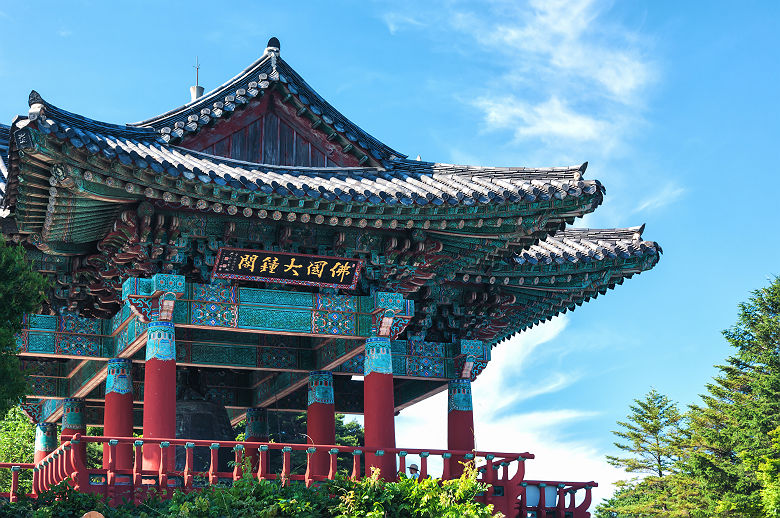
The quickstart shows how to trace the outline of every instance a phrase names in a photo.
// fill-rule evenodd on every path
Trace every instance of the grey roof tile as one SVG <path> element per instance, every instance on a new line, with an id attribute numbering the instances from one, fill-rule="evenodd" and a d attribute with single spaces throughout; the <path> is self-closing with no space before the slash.
<path id="1" fill-rule="evenodd" d="M 598 180 L 582 180 L 585 166 L 542 168 L 481 167 L 416 161 L 400 158 L 386 161 L 387 169 L 371 167 L 303 167 L 260 164 L 224 158 L 168 144 L 154 128 L 111 124 L 93 120 L 61 109 L 47 102 L 34 92 L 31 96 L 30 121 L 36 121 L 41 131 L 92 154 L 101 154 L 108 159 L 143 168 L 150 168 L 159 174 L 168 174 L 239 189 L 246 189 L 288 197 L 338 199 L 347 202 L 386 204 L 419 205 L 514 203 L 603 193 L 603 188 Z"/>
<path id="2" fill-rule="evenodd" d="M 527 248 L 515 255 L 514 260 L 519 264 L 542 262 L 546 264 L 568 261 L 572 263 L 598 261 L 610 258 L 662 254 L 662 249 L 656 242 L 642 240 L 644 225 L 636 227 L 608 229 L 568 228 L 553 235 L 549 235 L 542 241 Z"/>

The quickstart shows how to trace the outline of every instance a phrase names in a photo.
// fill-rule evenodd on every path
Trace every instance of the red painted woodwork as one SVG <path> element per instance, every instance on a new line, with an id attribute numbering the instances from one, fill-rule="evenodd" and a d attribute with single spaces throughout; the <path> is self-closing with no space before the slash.
<path id="1" fill-rule="evenodd" d="M 61 444 L 71 441 L 72 436 L 77 434 L 84 435 L 86 432 L 86 428 L 61 428 Z M 73 449 L 82 463 L 86 464 L 86 443 L 82 442 L 74 445 Z"/>
<path id="2" fill-rule="evenodd" d="M 364 379 L 364 418 L 365 444 L 367 450 L 389 450 L 395 448 L 394 409 L 393 375 L 384 373 L 370 372 Z M 372 467 L 379 468 L 382 479 L 391 480 L 396 478 L 396 467 L 395 456 L 387 454 L 380 456 L 367 451 L 366 456 L 367 473 Z"/>
<path id="3" fill-rule="evenodd" d="M 475 445 L 473 411 L 453 410 L 448 412 L 448 449 L 469 451 L 474 450 Z M 453 478 L 459 477 L 463 471 L 463 462 L 468 461 L 464 457 L 461 456 L 452 458 L 451 471 Z"/>
<path id="4" fill-rule="evenodd" d="M 34 463 L 37 463 L 50 454 L 50 452 L 44 451 L 35 450 L 34 455 Z"/>
<path id="5" fill-rule="evenodd" d="M 133 437 L 133 393 L 120 394 L 115 392 L 108 392 L 105 398 L 104 425 L 104 434 L 107 436 Z M 116 448 L 115 464 L 117 469 L 128 469 L 132 467 L 132 447 L 128 444 L 124 444 Z M 107 469 L 109 462 L 109 450 L 108 445 L 104 445 L 103 452 L 103 467 Z"/>
<path id="6" fill-rule="evenodd" d="M 153 358 L 146 361 L 145 365 L 144 386 L 143 429 L 143 439 L 149 439 L 175 437 L 176 433 L 176 364 L 175 360 L 163 361 Z M 159 470 L 161 461 L 161 453 L 159 449 L 148 449 L 144 451 L 143 463 L 144 469 Z M 175 460 L 173 455 L 169 455 L 167 469 L 173 469 Z"/>
<path id="7" fill-rule="evenodd" d="M 256 446 L 251 446 L 247 445 L 245 451 L 246 457 L 250 459 L 253 470 L 257 470 L 260 457 L 258 449 Z M 259 442 L 264 443 L 268 441 L 268 436 L 249 436 L 245 438 L 247 442 L 251 443 L 255 442 Z"/>
<path id="8" fill-rule="evenodd" d="M 245 109 L 238 111 L 228 119 L 222 119 L 211 127 L 204 127 L 197 134 L 183 138 L 181 145 L 187 148 L 241 160 L 277 165 L 294 165 L 307 167 L 340 166 L 358 167 L 360 163 L 353 155 L 343 153 L 338 145 L 328 141 L 324 133 L 313 129 L 309 120 L 299 116 L 291 105 L 283 103 L 275 93 L 269 93 Z"/>
<path id="9" fill-rule="evenodd" d="M 335 444 L 335 404 L 313 403 L 308 405 L 307 412 L 307 429 L 308 441 L 313 444 Z M 329 456 L 328 452 L 323 450 L 312 453 L 309 465 L 310 474 L 314 476 L 324 476 L 328 474 L 329 468 Z"/>
<path id="10" fill-rule="evenodd" d="M 335 478 L 337 454 L 329 452 L 334 448 L 353 457 L 352 478 L 360 479 L 362 475 L 362 455 L 374 454 L 377 448 L 341 446 L 330 444 L 292 444 L 224 441 L 212 449 L 211 464 L 207 472 L 193 472 L 193 448 L 187 448 L 185 470 L 161 469 L 147 469 L 144 460 L 145 450 L 164 451 L 166 456 L 172 455 L 174 449 L 190 443 L 196 447 L 210 447 L 213 441 L 169 438 L 148 439 L 141 445 L 134 445 L 134 439 L 126 437 L 91 437 L 78 435 L 72 438 L 80 444 L 93 443 L 105 445 L 113 438 L 119 443 L 108 447 L 111 454 L 123 446 L 132 446 L 134 450 L 134 463 L 130 469 L 118 469 L 113 461 L 108 468 L 88 470 L 69 443 L 64 443 L 39 463 L 17 465 L 21 469 L 39 468 L 33 474 L 33 497 L 68 478 L 76 491 L 101 495 L 113 506 L 125 500 L 140 502 L 153 490 L 162 498 L 170 498 L 174 489 L 168 482 L 174 475 L 183 481 L 181 489 L 186 492 L 194 491 L 194 477 L 203 477 L 213 482 L 222 479 L 237 480 L 243 476 L 241 461 L 244 451 L 261 448 L 266 449 L 260 456 L 261 462 L 252 472 L 252 477 L 262 480 L 302 481 L 308 486 L 315 482 Z M 591 499 L 591 488 L 598 486 L 593 482 L 530 481 L 524 479 L 524 460 L 535 458 L 529 453 L 508 453 L 456 450 L 434 450 L 386 448 L 384 457 L 394 460 L 398 455 L 404 467 L 403 454 L 420 456 L 420 475 L 427 475 L 429 455 L 443 458 L 442 480 L 453 478 L 450 468 L 452 459 L 470 453 L 474 454 L 477 466 L 481 468 L 478 480 L 504 490 L 500 493 L 491 489 L 476 497 L 478 501 L 494 505 L 494 509 L 509 516 L 535 511 L 538 516 L 561 518 L 587 518 Z M 290 459 L 292 451 L 305 451 L 310 448 L 328 453 L 330 469 L 325 475 L 312 475 L 313 453 L 307 455 L 308 467 L 305 474 L 292 473 Z M 557 487 L 558 502 L 545 502 L 542 498 L 537 505 L 529 506 L 526 500 L 526 486 L 542 486 Z M 217 472 L 218 449 L 234 449 L 236 467 L 230 472 Z M 282 473 L 271 473 L 269 459 L 278 456 L 282 458 Z M 579 505 L 575 505 L 574 492 L 585 490 L 585 497 Z M 6 496 L 17 497 L 18 483 L 12 483 L 11 492 Z M 13 469 L 13 464 L 0 464 L 0 469 Z M 96 481 L 105 480 L 105 483 L 90 483 L 90 474 Z M 517 471 L 510 475 L 515 466 Z"/>

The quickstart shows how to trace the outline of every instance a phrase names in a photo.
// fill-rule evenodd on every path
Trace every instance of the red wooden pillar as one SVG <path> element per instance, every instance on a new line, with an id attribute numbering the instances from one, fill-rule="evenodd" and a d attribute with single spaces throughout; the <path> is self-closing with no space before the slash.
<path id="1" fill-rule="evenodd" d="M 460 450 L 473 451 L 475 446 L 473 411 L 471 387 L 471 380 L 467 378 L 449 380 L 448 388 L 448 450 Z M 463 464 L 467 459 L 462 456 L 452 456 L 451 465 L 451 477 L 456 478 L 463 473 Z"/>
<path id="2" fill-rule="evenodd" d="M 248 408 L 246 416 L 246 421 L 245 440 L 249 442 L 268 442 L 268 420 L 266 408 Z M 247 447 L 246 452 L 247 457 L 251 459 L 253 472 L 258 468 L 258 452 L 257 448 Z"/>
<path id="3" fill-rule="evenodd" d="M 374 448 L 382 450 L 395 448 L 394 409 L 394 396 L 391 347 L 390 339 L 386 337 L 370 337 L 366 339 L 365 352 L 364 375 L 364 415 L 365 445 L 367 450 Z M 393 480 L 397 479 L 395 453 L 387 453 L 379 455 L 366 451 L 366 473 L 370 474 L 372 468 L 379 468 L 381 477 L 387 480 Z"/>
<path id="4" fill-rule="evenodd" d="M 65 398 L 63 406 L 63 410 L 61 436 L 61 441 L 70 440 L 70 436 L 78 433 L 86 436 L 85 413 L 85 400 L 82 398 Z M 74 449 L 81 460 L 83 465 L 86 466 L 86 443 L 82 440 Z M 68 436 L 66 440 L 64 436 Z"/>
<path id="5" fill-rule="evenodd" d="M 125 358 L 116 358 L 109 360 L 107 368 L 106 389 L 104 419 L 104 436 L 113 437 L 133 437 L 133 395 L 132 360 Z M 129 469 L 133 467 L 132 444 L 117 444 L 116 453 L 115 469 Z M 106 470 L 109 465 L 109 447 L 106 443 L 103 448 L 103 466 Z"/>
<path id="6" fill-rule="evenodd" d="M 57 448 L 57 428 L 56 423 L 50 423 L 44 422 L 36 424 L 36 430 L 34 447 L 34 463 L 36 464 Z"/>
<path id="7" fill-rule="evenodd" d="M 174 324 L 170 322 L 155 321 L 149 323 L 147 332 L 146 355 L 144 382 L 143 435 L 145 439 L 153 438 L 176 438 L 176 376 L 175 333 Z M 145 445 L 143 449 L 143 469 L 159 470 L 160 466 L 161 450 L 157 445 Z M 168 470 L 173 470 L 175 460 L 174 455 L 169 455 Z"/>
<path id="8" fill-rule="evenodd" d="M 335 445 L 335 410 L 332 372 L 326 371 L 312 371 L 309 375 L 308 387 L 307 430 L 308 439 L 312 444 Z M 329 471 L 329 457 L 328 449 L 320 449 L 311 456 L 309 467 L 310 476 L 326 476 Z"/>

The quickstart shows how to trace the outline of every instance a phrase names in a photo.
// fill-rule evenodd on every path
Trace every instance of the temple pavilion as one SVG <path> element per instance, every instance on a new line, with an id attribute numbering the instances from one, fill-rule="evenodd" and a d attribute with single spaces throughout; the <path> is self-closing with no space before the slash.
<path id="1" fill-rule="evenodd" d="M 193 87 L 193 101 L 141 122 L 122 124 L 102 122 L 60 108 L 33 90 L 27 112 L 0 129 L 2 207 L 9 214 L 1 220 L 4 239 L 24 246 L 30 262 L 52 281 L 47 303 L 38 314 L 26 315 L 18 346 L 24 368 L 31 372 L 25 410 L 40 426 L 42 451 L 53 450 L 51 423 L 62 422 L 63 432 L 99 425 L 106 435 L 131 436 L 134 429 L 149 438 L 177 436 L 177 400 L 201 399 L 225 409 L 233 425 L 247 417 L 247 437 L 267 438 L 267 411 L 309 412 L 308 435 L 314 444 L 333 444 L 334 412 L 365 415 L 365 447 L 395 447 L 393 416 L 421 400 L 448 389 L 449 448 L 474 449 L 471 385 L 491 360 L 491 350 L 522 331 L 585 303 L 657 264 L 661 250 L 657 243 L 643 239 L 643 226 L 609 229 L 572 228 L 575 220 L 599 208 L 605 192 L 599 180 L 586 178 L 586 164 L 560 167 L 480 167 L 413 160 L 361 129 L 326 101 L 280 56 L 279 41 L 272 37 L 261 58 L 209 94 Z M 366 461 L 393 472 L 395 457 L 370 457 Z M 150 467 L 160 464 L 153 452 L 143 457 Z"/>

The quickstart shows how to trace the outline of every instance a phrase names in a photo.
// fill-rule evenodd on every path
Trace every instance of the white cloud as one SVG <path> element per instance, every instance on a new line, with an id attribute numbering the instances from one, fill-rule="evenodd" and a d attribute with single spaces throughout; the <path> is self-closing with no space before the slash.
<path id="1" fill-rule="evenodd" d="M 611 139 L 609 134 L 611 126 L 608 122 L 577 112 L 556 96 L 551 97 L 546 101 L 534 104 L 519 99 L 512 94 L 498 98 L 484 96 L 477 99 L 473 104 L 483 111 L 487 129 L 512 129 L 516 140 L 532 137 L 538 137 L 544 139 L 565 139 L 579 141 L 598 142 Z"/>
<path id="2" fill-rule="evenodd" d="M 421 27 L 425 25 L 422 22 L 412 16 L 395 12 L 385 13 L 382 17 L 390 33 L 394 35 L 399 31 L 406 27 Z"/>
<path id="3" fill-rule="evenodd" d="M 633 213 L 637 213 L 647 211 L 654 211 L 673 203 L 682 197 L 685 193 L 686 189 L 677 185 L 676 183 L 671 182 L 666 185 L 658 192 L 640 202 L 638 206 L 634 209 Z"/>
<path id="4" fill-rule="evenodd" d="M 499 409 L 527 401 L 539 395 L 557 390 L 576 382 L 576 378 L 564 381 L 564 373 L 549 373 L 546 377 L 552 380 L 538 386 L 525 389 L 506 381 L 531 372 L 535 359 L 554 346 L 554 340 L 566 329 L 567 317 L 558 317 L 549 322 L 517 336 L 493 350 L 493 359 L 472 386 L 475 427 L 475 440 L 478 449 L 485 451 L 523 452 L 527 451 L 536 455 L 536 459 L 527 462 L 526 479 L 535 480 L 597 481 L 600 487 L 594 490 L 594 501 L 610 495 L 615 481 L 626 476 L 604 462 L 604 452 L 595 447 L 589 437 L 575 437 L 562 433 L 563 428 L 599 415 L 599 411 L 592 408 L 554 408 L 509 414 Z M 441 393 L 404 410 L 396 419 L 396 436 L 398 447 L 444 449 L 447 443 L 446 393 Z M 442 467 L 432 459 L 431 468 L 434 473 Z"/>
<path id="5" fill-rule="evenodd" d="M 65 29 L 60 29 L 62 30 L 58 31 L 58 35 L 61 37 L 68 37 L 72 35 L 72 31 Z"/>

